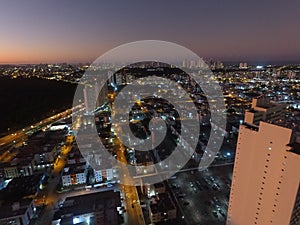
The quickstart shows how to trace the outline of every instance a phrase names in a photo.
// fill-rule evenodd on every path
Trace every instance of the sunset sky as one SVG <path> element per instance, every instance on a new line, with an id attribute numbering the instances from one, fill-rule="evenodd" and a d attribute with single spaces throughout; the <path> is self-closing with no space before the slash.
<path id="1" fill-rule="evenodd" d="M 44 1 L 36 0 L 20 1 L 2 0 L 0 4 L 0 63 L 42 63 L 65 62 L 91 62 L 106 51 L 121 44 L 134 41 L 148 39 L 154 39 L 174 42 L 184 46 L 197 53 L 201 57 L 212 58 L 227 61 L 249 60 L 254 61 L 300 61 L 300 21 L 299 17 L 300 1 L 296 0 L 254 0 L 250 1 L 232 0 L 225 1 L 209 0 L 192 0 L 188 1 L 164 0 L 139 1 L 135 0 L 125 1 L 74 1 L 60 0 Z"/>

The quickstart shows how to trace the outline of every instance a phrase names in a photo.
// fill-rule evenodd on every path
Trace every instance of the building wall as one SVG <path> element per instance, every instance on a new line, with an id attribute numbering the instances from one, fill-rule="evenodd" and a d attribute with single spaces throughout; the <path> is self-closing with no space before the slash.
<path id="1" fill-rule="evenodd" d="M 100 170 L 94 170 L 95 183 L 96 182 L 102 182 L 105 177 L 107 180 L 108 181 L 113 180 L 113 169 L 111 168 L 112 169 Z"/>
<path id="2" fill-rule="evenodd" d="M 275 121 L 281 118 L 284 112 L 284 110 L 286 106 L 285 104 L 275 104 L 270 102 L 270 99 L 266 98 L 257 98 L 259 99 L 254 98 L 252 101 L 252 108 L 254 111 L 248 110 L 245 114 L 245 122 L 251 124 L 259 125 L 260 120 L 261 121 L 265 121 L 270 122 Z"/>
<path id="3" fill-rule="evenodd" d="M 13 166 L 14 167 L 8 167 L 4 168 L 4 172 L 5 178 L 12 178 L 19 177 L 19 176 L 18 172 L 17 167 Z"/>
<path id="4" fill-rule="evenodd" d="M 82 184 L 86 183 L 86 173 L 84 172 L 82 173 L 77 173 L 76 176 L 76 180 L 77 184 Z"/>
<path id="5" fill-rule="evenodd" d="M 250 129 L 243 125 L 240 127 L 232 183 L 227 220 L 227 225 L 269 224 L 284 225 L 288 225 L 290 220 L 299 183 L 300 178 L 299 155 L 286 151 L 290 148 L 286 146 L 290 142 L 291 130 L 286 128 L 281 127 L 263 122 L 260 122 L 259 131 Z"/>
<path id="6" fill-rule="evenodd" d="M 33 174 L 33 169 L 31 164 L 26 165 L 22 166 L 9 166 L 4 168 L 4 174 L 5 178 L 14 178 L 22 176 L 29 176 Z"/>
<path id="7" fill-rule="evenodd" d="M 151 222 L 151 223 L 155 223 L 153 224 L 160 222 L 161 220 L 161 213 L 160 212 L 156 213 L 152 213 L 151 209 L 149 209 L 149 214 Z"/>
<path id="8" fill-rule="evenodd" d="M 86 177 L 87 179 L 86 175 L 86 171 L 85 171 L 81 173 L 69 174 L 62 175 L 62 182 L 63 186 L 67 186 L 81 184 L 85 184 L 87 180 Z"/>
<path id="9" fill-rule="evenodd" d="M 293 211 L 291 220 L 290 225 L 299 225 L 300 223 L 300 183 L 299 186 L 297 196 L 295 202 Z"/>
<path id="10" fill-rule="evenodd" d="M 259 125 L 259 121 L 263 120 L 264 116 L 264 113 L 262 112 L 257 111 L 253 112 L 249 112 L 249 110 L 245 115 L 245 119 L 243 120 L 247 123 L 252 124 L 252 123 L 256 125 Z"/>
<path id="11" fill-rule="evenodd" d="M 71 175 L 69 174 L 65 175 L 62 175 L 62 185 L 65 186 L 70 186 L 72 184 L 71 181 Z"/>

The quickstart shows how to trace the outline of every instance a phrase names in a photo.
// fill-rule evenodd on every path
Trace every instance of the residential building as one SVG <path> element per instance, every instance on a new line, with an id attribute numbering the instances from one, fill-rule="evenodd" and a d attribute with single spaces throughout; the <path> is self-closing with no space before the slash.
<path id="1" fill-rule="evenodd" d="M 68 186 L 81 184 L 85 184 L 87 181 L 87 167 L 85 161 L 84 163 L 72 164 L 70 164 L 66 165 L 62 173 L 62 185 L 64 186 Z"/>
<path id="2" fill-rule="evenodd" d="M 10 203 L 10 204 L 6 203 L 1 206 L 0 204 L 0 224 L 7 225 L 5 224 L 22 225 L 28 225 L 34 214 L 35 210 L 34 202 L 32 198 L 29 198 L 25 199 L 20 199 L 19 201 Z"/>
<path id="3" fill-rule="evenodd" d="M 255 105 L 259 100 L 253 103 L 257 111 L 260 107 L 262 112 L 253 115 L 251 111 L 247 111 L 245 117 L 245 124 L 240 126 L 234 167 L 227 220 L 227 225 L 247 225 L 252 224 L 269 225 L 300 225 L 300 192 L 299 188 L 300 178 L 300 144 L 298 135 L 294 128 L 285 127 L 277 125 L 277 121 L 282 119 L 279 117 L 282 109 L 280 106 L 266 102 L 262 105 Z M 264 120 L 270 123 L 263 122 Z"/>
<path id="4" fill-rule="evenodd" d="M 164 193 L 160 193 L 162 194 L 158 194 L 157 197 L 153 198 L 149 208 L 149 213 L 150 219 L 153 224 L 168 220 L 176 219 L 177 213 L 175 205 L 169 195 L 170 194 Z"/>
<path id="5" fill-rule="evenodd" d="M 121 224 L 119 214 L 117 210 L 118 207 L 121 207 L 120 192 L 106 191 L 89 194 L 81 195 L 73 197 L 67 197 L 63 205 L 54 215 L 53 219 L 52 224 L 57 225 L 90 224 L 99 225 L 117 225 Z"/>

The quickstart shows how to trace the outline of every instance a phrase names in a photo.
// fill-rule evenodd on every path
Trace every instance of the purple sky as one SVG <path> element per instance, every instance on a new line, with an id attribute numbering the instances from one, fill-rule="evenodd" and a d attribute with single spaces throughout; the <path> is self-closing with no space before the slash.
<path id="1" fill-rule="evenodd" d="M 197 53 L 201 57 L 220 59 L 226 61 L 246 60 L 255 61 L 295 61 L 300 60 L 300 21 L 299 16 L 300 0 L 254 0 L 250 1 L 234 0 L 223 1 L 209 0 L 191 0 L 187 1 L 171 0 L 163 0 L 139 1 L 135 0 L 123 1 L 76 1 L 58 0 L 44 1 L 36 0 L 20 1 L 2 0 L 0 4 L 0 63 L 80 62 L 92 61 L 109 49 L 128 42 L 147 39 L 156 39 L 174 42 L 184 46 Z"/>

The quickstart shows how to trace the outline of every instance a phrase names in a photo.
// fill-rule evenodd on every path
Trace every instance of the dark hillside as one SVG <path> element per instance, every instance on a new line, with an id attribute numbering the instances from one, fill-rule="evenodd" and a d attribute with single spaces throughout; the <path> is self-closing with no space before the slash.
<path id="1" fill-rule="evenodd" d="M 70 83 L 34 78 L 27 79 L 23 78 L 11 79 L 0 77 L 0 114 L 1 118 L 0 127 L 0 137 L 6 134 L 9 127 L 11 132 L 12 131 L 19 129 L 27 125 L 29 125 L 55 113 L 71 107 L 72 106 L 73 96 L 76 89 L 76 85 Z"/>

